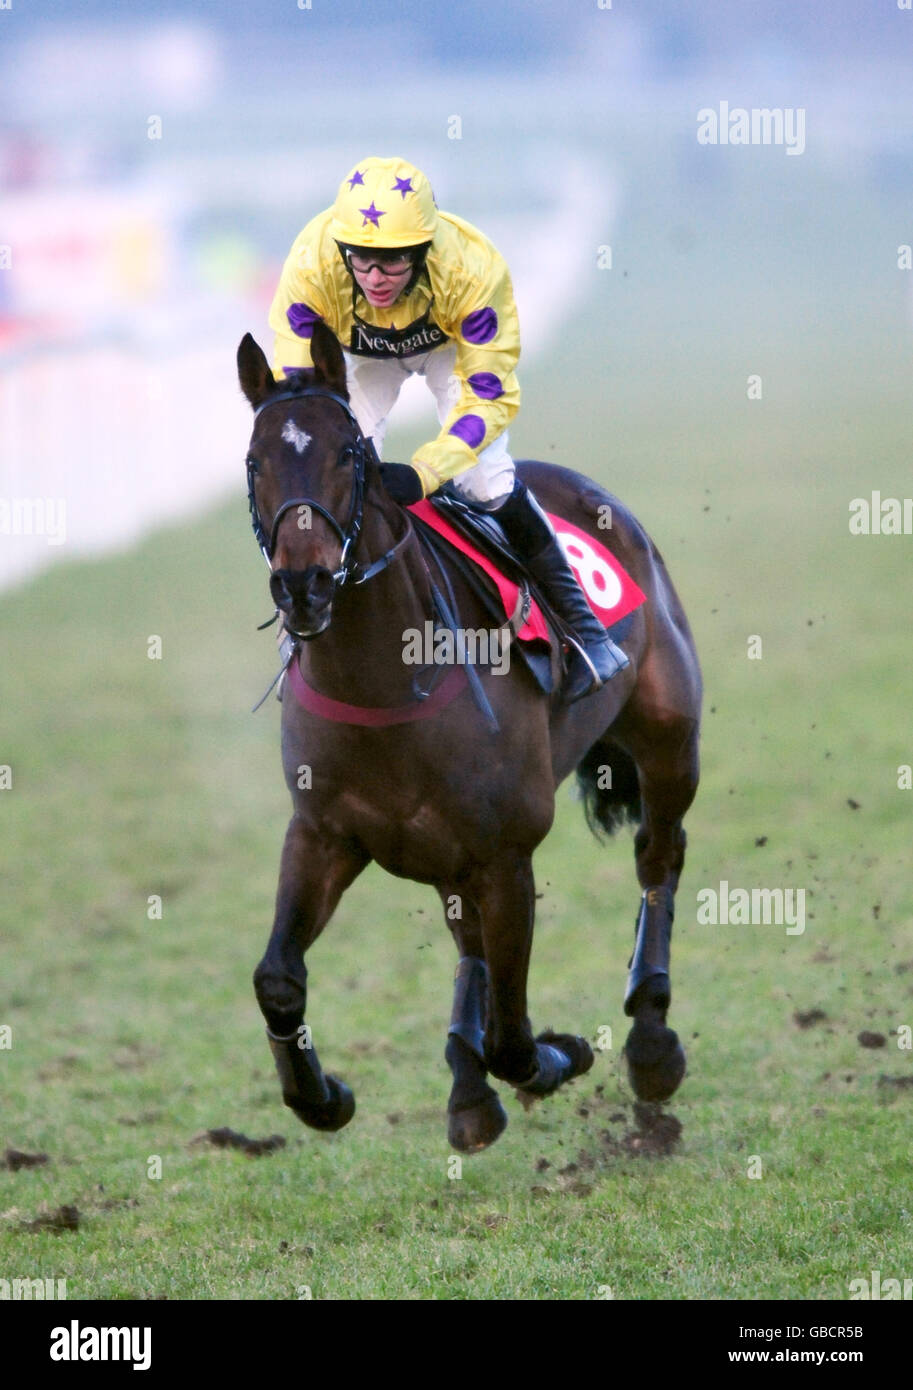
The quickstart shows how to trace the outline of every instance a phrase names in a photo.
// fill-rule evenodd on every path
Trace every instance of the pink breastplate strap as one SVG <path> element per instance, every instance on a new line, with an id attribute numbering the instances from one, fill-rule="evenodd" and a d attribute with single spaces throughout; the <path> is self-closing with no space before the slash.
<path id="1" fill-rule="evenodd" d="M 390 707 L 366 707 L 342 702 L 320 694 L 306 683 L 301 673 L 296 653 L 287 670 L 288 684 L 298 703 L 307 711 L 330 721 L 370 727 L 380 727 L 394 725 L 432 717 L 457 697 L 467 685 L 465 672 L 461 666 L 453 666 L 427 699 L 413 701 L 405 705 Z"/>

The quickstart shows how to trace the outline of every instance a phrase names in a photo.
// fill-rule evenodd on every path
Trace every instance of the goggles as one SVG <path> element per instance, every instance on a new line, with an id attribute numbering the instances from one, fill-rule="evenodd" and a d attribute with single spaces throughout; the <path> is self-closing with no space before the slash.
<path id="1" fill-rule="evenodd" d="M 400 275 L 413 268 L 415 261 L 411 254 L 394 252 L 388 255 L 367 252 L 363 254 L 346 247 L 344 254 L 348 268 L 360 274 L 367 274 L 374 268 L 379 269 L 382 274 L 392 276 Z"/>

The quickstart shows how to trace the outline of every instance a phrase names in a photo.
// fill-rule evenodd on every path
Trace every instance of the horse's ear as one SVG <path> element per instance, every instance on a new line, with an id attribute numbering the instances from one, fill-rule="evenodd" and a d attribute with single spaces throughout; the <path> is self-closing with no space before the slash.
<path id="1" fill-rule="evenodd" d="M 311 356 L 317 375 L 317 379 L 335 393 L 348 400 L 345 362 L 342 350 L 336 337 L 330 328 L 321 320 L 317 320 L 314 325 L 311 340 Z"/>
<path id="2" fill-rule="evenodd" d="M 276 383 L 264 353 L 250 333 L 246 333 L 240 344 L 237 353 L 237 361 L 240 386 L 251 406 L 255 408 L 276 389 Z"/>

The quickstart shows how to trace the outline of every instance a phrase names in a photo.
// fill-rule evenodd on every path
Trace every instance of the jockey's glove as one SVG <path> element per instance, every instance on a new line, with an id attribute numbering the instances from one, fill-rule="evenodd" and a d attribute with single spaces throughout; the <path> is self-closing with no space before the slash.
<path id="1" fill-rule="evenodd" d="M 423 499 L 424 493 L 421 480 L 417 471 L 411 465 L 395 463 L 380 463 L 381 480 L 388 494 L 398 502 L 404 505 L 410 505 Z"/>

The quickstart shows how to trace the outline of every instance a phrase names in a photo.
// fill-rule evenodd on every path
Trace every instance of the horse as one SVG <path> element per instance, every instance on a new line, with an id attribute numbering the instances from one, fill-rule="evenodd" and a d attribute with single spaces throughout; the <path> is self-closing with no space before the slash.
<path id="1" fill-rule="evenodd" d="M 377 460 L 349 405 L 344 354 L 331 329 L 318 321 L 312 337 L 312 367 L 277 381 L 253 336 L 246 334 L 237 351 L 239 386 L 256 414 L 246 462 L 252 524 L 268 564 L 270 595 L 296 645 L 281 693 L 282 760 L 293 809 L 282 849 L 273 927 L 253 981 L 286 1104 L 308 1127 L 335 1132 L 351 1121 L 356 1104 L 349 1086 L 321 1066 L 306 1017 L 308 952 L 347 889 L 372 860 L 390 874 L 435 887 L 459 953 L 445 1056 L 453 1077 L 448 1106 L 448 1143 L 461 1153 L 476 1153 L 498 1139 L 508 1119 L 489 1077 L 510 1084 L 526 1105 L 587 1071 L 595 1057 L 585 1037 L 549 1032 L 534 1036 L 527 1010 L 527 981 L 536 905 L 531 856 L 552 826 L 557 785 L 576 769 L 590 827 L 601 837 L 632 822 L 640 896 L 623 1010 L 633 1021 L 623 1049 L 633 1090 L 640 1100 L 662 1103 L 674 1093 L 686 1072 L 685 1050 L 666 1021 L 671 999 L 669 967 L 674 900 L 687 846 L 683 820 L 698 788 L 701 675 L 691 630 L 660 553 L 628 509 L 585 475 L 539 461 L 520 462 L 517 471 L 544 506 L 605 543 L 645 594 L 623 643 L 630 664 L 597 691 L 570 705 L 543 691 L 522 662 L 479 676 L 495 723 L 484 721 L 464 675 L 453 666 L 435 692 L 416 690 L 414 668 L 404 663 L 404 636 L 432 619 L 435 585 L 410 513 L 385 492 Z M 491 625 L 476 588 L 454 571 L 448 586 L 461 617 Z M 311 701 L 291 698 L 293 678 Z"/>

